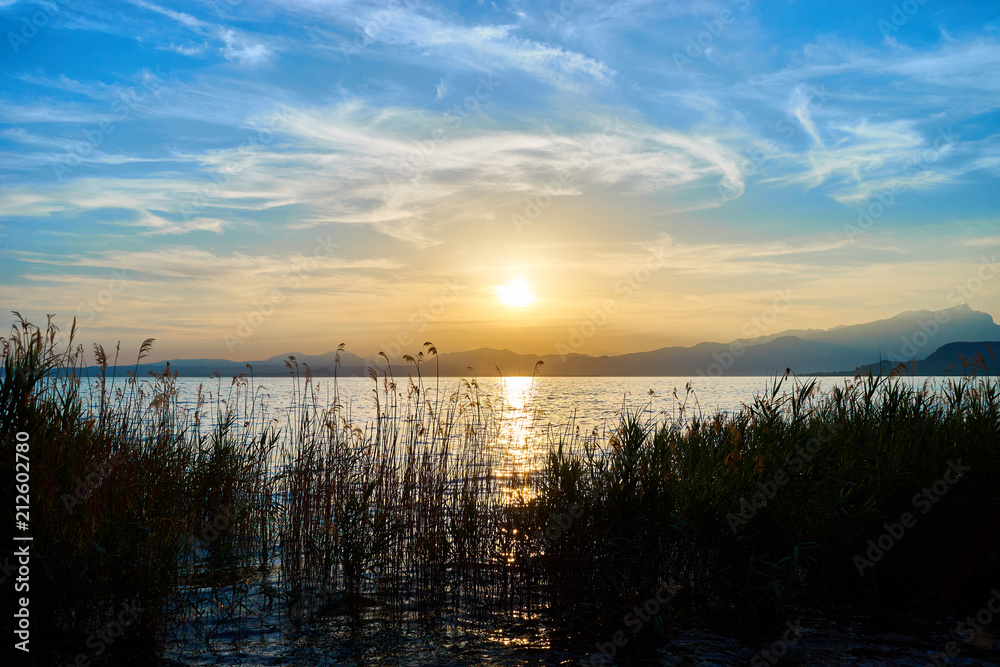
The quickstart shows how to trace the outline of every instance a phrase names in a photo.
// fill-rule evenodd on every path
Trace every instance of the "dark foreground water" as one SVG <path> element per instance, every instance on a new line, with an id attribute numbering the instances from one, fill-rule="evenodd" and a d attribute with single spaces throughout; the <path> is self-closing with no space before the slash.
<path id="1" fill-rule="evenodd" d="M 318 666 L 383 665 L 427 666 L 432 665 L 581 665 L 604 664 L 635 665 L 906 665 L 1000 665 L 1000 648 L 992 635 L 980 634 L 967 643 L 954 631 L 960 620 L 952 615 L 935 618 L 926 612 L 898 612 L 874 615 L 855 612 L 832 619 L 821 613 L 804 611 L 782 626 L 737 633 L 714 627 L 670 628 L 661 636 L 652 629 L 635 636 L 626 630 L 627 644 L 610 660 L 598 650 L 597 643 L 610 653 L 612 636 L 557 638 L 543 626 L 528 621 L 518 626 L 477 631 L 474 622 L 456 622 L 442 628 L 417 625 L 388 626 L 354 621 L 336 615 L 319 620 L 298 634 L 284 636 L 262 631 L 242 633 L 223 629 L 208 646 L 191 640 L 175 647 L 161 665 L 314 665 Z"/>

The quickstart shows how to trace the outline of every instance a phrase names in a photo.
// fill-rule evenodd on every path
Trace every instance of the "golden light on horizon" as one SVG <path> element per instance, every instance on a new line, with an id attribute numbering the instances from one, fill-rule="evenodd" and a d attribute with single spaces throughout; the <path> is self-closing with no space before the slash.
<path id="1" fill-rule="evenodd" d="M 500 285 L 496 286 L 495 291 L 502 304 L 512 307 L 525 307 L 534 302 L 537 298 L 527 281 L 522 278 L 517 278 L 512 280 L 505 285 Z"/>

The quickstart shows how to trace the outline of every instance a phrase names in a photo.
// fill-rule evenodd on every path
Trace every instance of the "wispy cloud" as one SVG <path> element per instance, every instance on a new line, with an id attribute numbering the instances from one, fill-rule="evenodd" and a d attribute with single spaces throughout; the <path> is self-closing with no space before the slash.
<path id="1" fill-rule="evenodd" d="M 196 56 L 204 54 L 207 50 L 207 46 L 203 44 L 189 46 L 170 44 L 168 45 L 157 47 L 162 50 L 172 51 L 187 56 Z"/>
<path id="2" fill-rule="evenodd" d="M 372 222 L 385 232 L 425 243 L 434 229 L 461 222 L 468 208 L 487 207 L 499 197 L 522 199 L 531 195 L 575 196 L 594 186 L 618 186 L 635 195 L 671 195 L 699 185 L 712 191 L 704 196 L 705 205 L 717 205 L 717 183 L 741 191 L 742 181 L 735 155 L 713 138 L 674 133 L 612 117 L 595 117 L 579 132 L 559 133 L 544 129 L 505 131 L 464 128 L 449 132 L 450 119 L 401 108 L 379 112 L 359 104 L 348 104 L 331 111 L 302 111 L 290 114 L 287 132 L 297 140 L 300 157 L 266 155 L 269 177 L 278 177 L 286 188 L 305 193 L 330 192 L 331 183 L 345 191 L 326 200 L 327 204 L 313 221 Z M 443 133 L 438 141 L 428 141 L 437 129 Z M 425 234 L 415 235 L 418 222 Z M 295 177 L 284 180 L 286 169 Z"/>
<path id="3" fill-rule="evenodd" d="M 208 24 L 201 20 L 189 14 L 162 7 L 158 5 L 140 0 L 127 0 L 131 3 L 142 8 L 165 16 L 190 29 L 200 31 L 207 28 Z"/>
<path id="4" fill-rule="evenodd" d="M 520 34 L 519 26 L 512 23 L 471 24 L 466 21 L 459 21 L 435 7 L 418 3 L 393 4 L 387 7 L 381 3 L 322 3 L 298 0 L 284 0 L 281 4 L 289 9 L 322 17 L 332 22 L 347 26 L 351 32 L 339 48 L 349 56 L 363 54 L 365 50 L 381 45 L 392 49 L 383 54 L 401 61 L 409 61 L 415 54 L 422 59 L 432 58 L 433 65 L 461 71 L 518 71 L 558 87 L 573 90 L 610 84 L 615 72 L 601 61 L 582 53 Z"/>
<path id="5" fill-rule="evenodd" d="M 220 53 L 227 59 L 231 61 L 236 61 L 243 65 L 258 66 L 268 63 L 274 54 L 270 47 L 261 42 L 252 40 L 245 35 L 240 34 L 231 28 L 221 31 L 220 36 L 225 45 L 220 49 Z"/>

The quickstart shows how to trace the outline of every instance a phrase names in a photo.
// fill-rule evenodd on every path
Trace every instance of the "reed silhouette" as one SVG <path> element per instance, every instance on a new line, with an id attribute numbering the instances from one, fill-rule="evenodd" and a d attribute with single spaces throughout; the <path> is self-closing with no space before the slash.
<path id="1" fill-rule="evenodd" d="M 994 586 L 1000 548 L 1000 387 L 976 362 L 937 389 L 883 376 L 857 377 L 825 393 L 786 372 L 736 413 L 706 415 L 691 407 L 692 391 L 678 397 L 677 416 L 666 421 L 626 407 L 608 431 L 560 433 L 540 468 L 502 473 L 497 443 L 507 404 L 482 392 L 476 378 L 462 380 L 450 394 L 420 371 L 436 350 L 431 343 L 406 360 L 416 377 L 371 371 L 376 418 L 356 424 L 338 400 L 321 400 L 308 367 L 288 358 L 296 398 L 280 420 L 249 372 L 201 390 L 194 410 L 179 405 L 176 378 L 168 368 L 145 379 L 117 367 L 117 355 L 95 345 L 96 373 L 90 374 L 74 327 L 63 337 L 51 319 L 43 330 L 19 317 L 9 336 L 0 339 L 0 447 L 12 461 L 16 432 L 26 432 L 31 446 L 32 627 L 59 656 L 87 653 L 87 636 L 113 622 L 121 603 L 135 603 L 143 611 L 108 651 L 155 654 L 180 633 L 211 639 L 222 628 L 273 625 L 290 634 L 330 613 L 355 615 L 376 623 L 462 617 L 487 626 L 535 618 L 575 631 L 614 627 L 669 581 L 672 598 L 649 624 L 661 630 L 704 613 L 779 617 L 804 604 L 960 605 Z M 917 523 L 859 574 L 856 558 L 906 511 L 916 514 Z M 915 510 L 914 497 L 960 459 L 962 473 L 924 515 Z M 148 339 L 140 348 L 138 364 L 154 343 Z"/>

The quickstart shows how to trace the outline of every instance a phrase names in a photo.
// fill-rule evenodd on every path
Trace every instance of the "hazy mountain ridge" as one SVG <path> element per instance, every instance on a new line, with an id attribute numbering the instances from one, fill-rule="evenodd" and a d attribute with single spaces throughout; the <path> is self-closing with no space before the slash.
<path id="1" fill-rule="evenodd" d="M 966 342 L 949 343 L 938 349 L 929 356 L 913 365 L 904 362 L 905 374 L 920 375 L 961 375 L 973 369 L 979 374 L 996 375 L 1000 369 L 1000 340 L 996 341 Z M 864 374 L 890 371 L 899 366 L 899 362 L 884 361 L 880 364 L 867 365 L 856 369 Z"/>
<path id="2" fill-rule="evenodd" d="M 950 368 L 955 371 L 959 353 L 987 355 L 991 341 L 1000 341 L 1000 328 L 989 314 L 973 310 L 965 304 L 938 311 L 907 311 L 886 319 L 854 325 L 842 325 L 826 330 L 788 330 L 755 339 L 739 339 L 729 343 L 704 342 L 690 347 L 672 346 L 649 351 L 610 356 L 592 356 L 585 354 L 522 354 L 506 349 L 485 348 L 423 357 L 419 370 L 425 375 L 463 376 L 532 375 L 539 360 L 543 362 L 538 373 L 550 376 L 627 376 L 764 375 L 783 372 L 787 367 L 800 374 L 830 374 L 877 368 L 881 359 L 885 368 L 916 360 L 918 374 L 939 374 Z M 186 376 L 234 375 L 240 373 L 268 376 L 289 374 L 286 362 L 292 355 L 303 371 L 306 364 L 316 376 L 366 376 L 370 367 L 386 370 L 386 359 L 378 354 L 365 358 L 342 350 L 338 369 L 336 350 L 316 355 L 295 353 L 276 355 L 262 361 L 238 362 L 223 360 L 170 360 L 171 368 Z M 415 366 L 399 357 L 389 357 L 393 373 L 402 376 L 413 373 Z M 140 372 L 161 370 L 166 362 L 140 365 Z M 991 344 L 1000 353 L 1000 342 Z"/>

